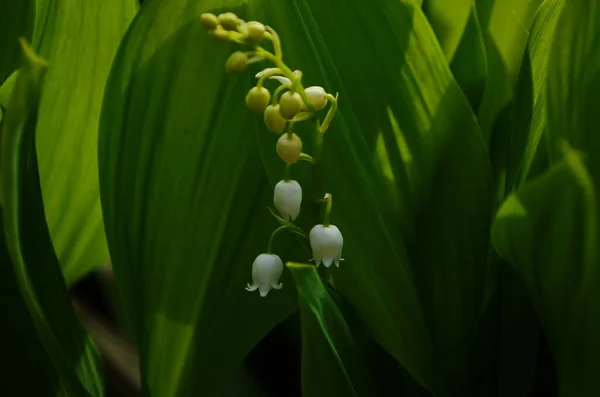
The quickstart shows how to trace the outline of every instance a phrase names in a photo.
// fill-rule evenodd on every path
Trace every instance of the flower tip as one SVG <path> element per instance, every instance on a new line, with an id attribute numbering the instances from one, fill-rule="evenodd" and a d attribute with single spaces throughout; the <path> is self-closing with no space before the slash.
<path id="1" fill-rule="evenodd" d="M 248 62 L 248 58 L 247 54 L 241 51 L 236 51 L 230 55 L 226 62 L 225 67 L 227 73 L 240 73 L 247 69 Z"/>
<path id="2" fill-rule="evenodd" d="M 282 116 L 286 119 L 291 119 L 301 110 L 304 103 L 299 93 L 287 91 L 288 92 L 283 93 L 279 99 L 280 111 Z"/>
<path id="3" fill-rule="evenodd" d="M 298 135 L 294 133 L 286 133 L 281 135 L 277 142 L 276 147 L 276 151 L 279 156 L 284 162 L 293 164 L 299 161 L 300 155 L 302 152 L 302 142 Z"/>
<path id="4" fill-rule="evenodd" d="M 246 32 L 246 38 L 247 44 L 251 45 L 255 45 L 259 43 L 263 38 L 266 30 L 265 26 L 261 23 L 256 21 L 250 21 L 245 24 Z"/>
<path id="5" fill-rule="evenodd" d="M 219 24 L 219 20 L 217 16 L 211 13 L 202 13 L 200 17 L 200 20 L 205 29 L 210 30 L 212 30 L 216 28 Z"/>
<path id="6" fill-rule="evenodd" d="M 231 31 L 236 30 L 240 22 L 238 16 L 231 12 L 227 12 L 219 15 L 218 18 L 219 23 L 223 26 L 224 29 Z"/>
<path id="7" fill-rule="evenodd" d="M 275 134 L 281 134 L 285 129 L 287 121 L 281 116 L 280 112 L 279 105 L 268 105 L 264 111 L 264 121 L 266 126 L 269 131 Z"/>
<path id="8" fill-rule="evenodd" d="M 264 87 L 259 87 L 255 86 L 248 93 L 246 97 L 246 103 L 249 109 L 257 113 L 263 113 L 266 109 L 271 97 L 271 95 L 268 89 Z"/>

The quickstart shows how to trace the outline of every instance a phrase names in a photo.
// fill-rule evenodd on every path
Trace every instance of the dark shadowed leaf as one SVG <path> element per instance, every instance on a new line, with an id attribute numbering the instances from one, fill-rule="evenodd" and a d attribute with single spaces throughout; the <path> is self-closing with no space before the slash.
<path id="1" fill-rule="evenodd" d="M 512 264 L 527 289 L 539 318 L 556 362 L 560 396 L 595 396 L 600 389 L 599 378 L 595 376 L 599 364 L 600 350 L 600 318 L 598 309 L 600 270 L 597 246 L 597 213 L 596 188 L 579 154 L 564 146 L 564 159 L 558 160 L 549 171 L 528 183 L 505 201 L 498 213 L 493 228 L 493 244 L 502 257 Z"/>
<path id="2" fill-rule="evenodd" d="M 371 396 L 373 391 L 368 374 L 364 366 L 363 358 L 349 326 L 334 301 L 329 295 L 318 274 L 314 265 L 305 265 L 288 262 L 287 267 L 291 272 L 294 278 L 298 292 L 298 301 L 301 318 L 302 340 L 302 395 L 307 397 L 332 396 Z"/>
<path id="3" fill-rule="evenodd" d="M 10 260 L 4 263 L 6 254 L 2 252 L 2 291 L 18 291 L 20 295 L 11 295 L 6 304 L 15 303 L 2 312 L 3 320 L 9 322 L 9 327 L 3 327 L 2 341 L 14 335 L 14 326 L 22 325 L 24 335 L 34 338 L 31 342 L 20 339 L 17 343 L 22 347 L 8 350 L 15 356 L 2 355 L 3 365 L 16 365 L 16 360 L 40 360 L 26 363 L 24 368 L 37 367 L 41 372 L 40 384 L 27 386 L 44 390 L 43 395 L 53 395 L 63 391 L 69 395 L 98 397 L 103 395 L 103 386 L 98 371 L 98 357 L 94 346 L 75 315 L 51 240 L 45 219 L 36 152 L 36 130 L 40 97 L 47 65 L 25 42 L 23 48 L 24 58 L 0 131 L 0 173 L 3 235 L 2 248 L 6 245 Z M 10 379 L 7 386 L 9 390 L 18 386 Z M 44 352 L 36 350 L 43 346 Z"/>

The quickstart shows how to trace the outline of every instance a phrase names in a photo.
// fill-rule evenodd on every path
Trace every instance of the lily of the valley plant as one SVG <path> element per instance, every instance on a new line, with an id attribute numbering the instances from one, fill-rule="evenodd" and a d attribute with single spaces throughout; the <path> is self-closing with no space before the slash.
<path id="1" fill-rule="evenodd" d="M 274 186 L 274 205 L 282 217 L 278 219 L 282 225 L 271 234 L 266 252 L 257 256 L 252 267 L 252 284 L 247 284 L 246 291 L 259 291 L 261 297 L 265 297 L 271 289 L 282 289 L 282 284 L 279 280 L 283 271 L 283 263 L 280 257 L 272 252 L 273 239 L 278 232 L 286 230 L 295 232 L 309 239 L 313 258 L 318 268 L 322 262 L 327 269 L 334 263 L 338 267 L 342 257 L 343 238 L 339 229 L 329 221 L 332 204 L 331 194 L 326 193 L 322 201 L 326 206 L 323 222 L 314 226 L 307 235 L 303 230 L 293 223 L 300 214 L 302 201 L 302 186 L 295 180 L 291 179 L 291 166 L 301 160 L 314 164 L 321 161 L 323 135 L 328 129 L 337 109 L 337 96 L 332 95 L 319 86 L 304 87 L 302 83 L 302 71 L 289 68 L 283 61 L 281 43 L 278 35 L 274 29 L 256 21 L 247 22 L 232 13 L 223 13 L 218 16 L 209 13 L 201 14 L 201 22 L 215 40 L 236 42 L 247 47 L 247 51 L 237 51 L 230 55 L 225 65 L 226 73 L 239 73 L 245 71 L 249 64 L 268 60 L 275 66 L 267 68 L 256 74 L 257 84 L 247 93 L 246 102 L 248 108 L 258 114 L 262 114 L 266 128 L 274 134 L 279 135 L 275 148 L 278 155 L 286 164 L 284 178 Z M 302 140 L 293 130 L 295 124 L 317 117 L 315 136 L 315 157 L 304 153 Z M 275 79 L 281 84 L 273 93 L 263 86 L 265 79 Z M 275 51 L 270 52 L 259 44 L 265 40 L 270 41 Z M 329 103 L 330 107 L 322 123 L 318 117 L 318 112 L 326 108 Z"/>

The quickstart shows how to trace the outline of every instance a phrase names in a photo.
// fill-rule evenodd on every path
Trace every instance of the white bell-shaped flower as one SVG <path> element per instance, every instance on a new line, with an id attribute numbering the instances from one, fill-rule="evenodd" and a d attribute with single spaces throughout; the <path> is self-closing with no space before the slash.
<path id="1" fill-rule="evenodd" d="M 343 237 L 339 229 L 334 225 L 325 226 L 320 223 L 312 228 L 309 234 L 309 239 L 313 254 L 313 258 L 317 266 L 322 262 L 326 268 L 329 268 L 333 262 L 337 267 L 339 267 L 339 263 L 342 259 Z"/>
<path id="2" fill-rule="evenodd" d="M 296 219 L 300 212 L 302 197 L 302 189 L 300 184 L 294 180 L 287 180 L 289 181 L 282 180 L 275 185 L 274 192 L 274 204 L 284 219 L 289 221 L 290 217 L 292 221 Z"/>
<path id="3" fill-rule="evenodd" d="M 305 91 L 313 106 L 316 110 L 320 110 L 326 107 L 328 101 L 326 96 L 326 92 L 323 87 L 317 86 L 306 87 Z"/>
<path id="4" fill-rule="evenodd" d="M 264 253 L 257 256 L 252 267 L 252 285 L 247 284 L 246 289 L 248 291 L 254 291 L 258 289 L 261 297 L 266 297 L 271 288 L 279 290 L 284 285 L 278 281 L 283 272 L 283 263 L 278 255 Z"/>

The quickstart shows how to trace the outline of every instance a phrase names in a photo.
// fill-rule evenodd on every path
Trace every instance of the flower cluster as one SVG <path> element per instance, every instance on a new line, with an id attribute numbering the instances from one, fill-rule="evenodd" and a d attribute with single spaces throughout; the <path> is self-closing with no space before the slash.
<path id="1" fill-rule="evenodd" d="M 281 216 L 274 214 L 282 225 L 271 234 L 266 252 L 257 256 L 252 267 L 252 284 L 247 285 L 246 290 L 251 291 L 259 290 L 260 296 L 265 297 L 271 289 L 281 289 L 283 284 L 279 280 L 283 272 L 283 263 L 279 256 L 272 253 L 272 240 L 279 231 L 287 230 L 303 236 L 309 240 L 314 260 L 318 268 L 322 262 L 328 269 L 333 263 L 339 268 L 343 244 L 343 238 L 340 230 L 329 222 L 332 203 L 331 194 L 326 193 L 322 201 L 326 206 L 323 223 L 315 225 L 307 235 L 304 231 L 293 223 L 300 214 L 303 193 L 301 185 L 290 177 L 291 166 L 302 160 L 315 164 L 321 160 L 318 156 L 313 157 L 303 152 L 302 139 L 292 130 L 295 124 L 316 118 L 315 154 L 321 152 L 322 136 L 327 130 L 337 110 L 337 97 L 328 93 L 321 86 L 312 86 L 305 88 L 302 83 L 302 71 L 290 69 L 283 61 L 281 43 L 278 35 L 274 29 L 256 21 L 247 22 L 230 12 L 217 15 L 206 13 L 201 15 L 201 22 L 215 40 L 223 42 L 230 41 L 246 46 L 246 51 L 236 51 L 230 55 L 225 64 L 225 72 L 230 73 L 240 73 L 246 70 L 249 64 L 265 61 L 270 61 L 274 65 L 256 73 L 257 83 L 246 95 L 246 104 L 251 111 L 262 115 L 266 129 L 279 137 L 276 144 L 276 153 L 286 165 L 284 178 L 274 186 L 274 204 Z M 280 84 L 272 93 L 263 85 L 266 79 L 275 80 Z M 273 44 L 273 52 L 268 51 L 260 45 L 264 40 Z M 322 123 L 317 114 L 329 106 Z"/>

